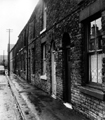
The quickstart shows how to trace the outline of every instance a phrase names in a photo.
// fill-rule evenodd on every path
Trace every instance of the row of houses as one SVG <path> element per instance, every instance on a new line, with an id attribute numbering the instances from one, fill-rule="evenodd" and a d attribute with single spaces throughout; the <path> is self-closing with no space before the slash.
<path id="1" fill-rule="evenodd" d="M 18 75 L 28 82 L 40 88 L 52 96 L 52 97 L 60 99 L 65 102 L 72 104 L 73 108 L 81 112 L 86 115 L 93 120 L 94 119 L 101 120 L 105 119 L 105 0 L 59 0 L 61 1 L 55 0 L 39 0 L 39 1 L 32 14 L 29 20 L 21 32 L 20 31 L 19 37 L 17 42 L 10 52 L 11 58 L 12 72 Z"/>

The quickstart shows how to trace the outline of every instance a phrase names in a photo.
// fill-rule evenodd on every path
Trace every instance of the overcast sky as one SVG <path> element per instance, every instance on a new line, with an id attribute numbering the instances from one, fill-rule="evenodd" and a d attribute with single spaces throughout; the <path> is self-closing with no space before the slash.
<path id="1" fill-rule="evenodd" d="M 7 50 L 8 38 L 8 34 L 7 29 L 12 29 L 12 31 L 10 35 L 10 42 L 11 44 L 15 44 L 18 39 L 18 36 L 21 31 L 24 27 L 28 21 L 36 5 L 38 0 L 0 0 L 0 55 L 4 54 L 3 53 L 3 50 L 5 50 L 5 54 L 7 54 Z"/>

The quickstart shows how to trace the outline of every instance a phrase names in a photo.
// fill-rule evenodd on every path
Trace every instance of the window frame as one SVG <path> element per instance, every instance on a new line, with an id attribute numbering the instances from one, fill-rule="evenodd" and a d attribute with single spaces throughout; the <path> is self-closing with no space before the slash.
<path id="1" fill-rule="evenodd" d="M 41 48 L 42 50 L 41 49 L 42 53 L 42 75 L 46 74 L 46 42 L 45 42 L 41 44 Z"/>
<path id="2" fill-rule="evenodd" d="M 36 47 L 32 48 L 32 73 L 35 74 L 35 48 Z"/>
<path id="3" fill-rule="evenodd" d="M 24 53 L 24 57 L 23 61 L 24 65 L 24 71 L 26 71 L 26 65 L 25 67 L 26 61 L 26 53 Z"/>
<path id="4" fill-rule="evenodd" d="M 83 57 L 86 57 L 82 59 L 85 61 L 84 64 L 85 66 L 86 64 L 86 69 L 84 66 L 85 74 L 85 79 L 84 77 L 85 81 L 82 81 L 82 84 L 85 85 L 92 87 L 93 86 L 95 88 L 102 89 L 102 83 L 98 83 L 92 82 L 90 81 L 89 68 L 90 70 L 89 65 L 89 55 L 88 44 L 89 46 L 88 42 L 89 44 L 90 30 L 89 32 L 90 26 L 90 22 L 91 22 L 99 18 L 100 16 L 102 19 L 101 13 L 99 13 L 95 15 L 90 17 L 84 21 L 83 22 L 84 33 L 83 37 L 84 35 L 83 40 L 84 40 L 83 45 L 84 43 L 83 50 Z M 101 51 L 103 50 L 99 51 L 99 52 L 103 52 Z"/>
<path id="5" fill-rule="evenodd" d="M 41 34 L 46 31 L 47 23 L 47 8 L 45 2 L 43 0 L 42 9 L 42 27 L 40 33 Z"/>
<path id="6" fill-rule="evenodd" d="M 45 4 L 45 1 L 43 4 L 43 30 L 46 29 L 47 17 L 47 12 L 46 14 L 47 8 Z"/>

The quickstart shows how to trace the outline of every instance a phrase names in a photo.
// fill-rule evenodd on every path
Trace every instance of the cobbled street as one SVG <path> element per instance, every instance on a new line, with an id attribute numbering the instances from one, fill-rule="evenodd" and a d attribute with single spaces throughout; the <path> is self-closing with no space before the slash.
<path id="1" fill-rule="evenodd" d="M 12 94 L 11 90 L 9 86 L 8 81 L 6 77 L 7 76 L 0 75 L 0 120 L 22 120 L 21 116 L 18 110 L 18 107 L 16 103 L 15 99 Z"/>

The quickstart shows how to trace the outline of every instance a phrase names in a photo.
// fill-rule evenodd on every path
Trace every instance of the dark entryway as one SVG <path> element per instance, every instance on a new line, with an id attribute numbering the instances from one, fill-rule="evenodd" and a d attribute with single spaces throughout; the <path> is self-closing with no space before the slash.
<path id="1" fill-rule="evenodd" d="M 68 33 L 64 33 L 62 42 L 63 44 L 63 100 L 66 102 L 71 103 L 71 70 L 70 67 L 71 69 L 70 64 L 70 38 Z"/>

